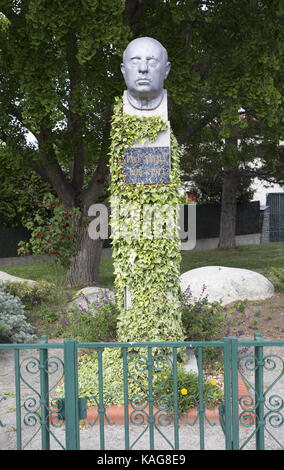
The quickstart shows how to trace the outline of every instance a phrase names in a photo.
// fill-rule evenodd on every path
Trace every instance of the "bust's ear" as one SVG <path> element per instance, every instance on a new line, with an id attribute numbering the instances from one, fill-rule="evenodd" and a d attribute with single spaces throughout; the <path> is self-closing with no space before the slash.
<path id="1" fill-rule="evenodd" d="M 122 74 L 124 75 L 125 73 L 125 68 L 123 63 L 122 62 L 120 66 Z"/>
<path id="2" fill-rule="evenodd" d="M 171 68 L 171 63 L 169 62 L 166 63 L 165 80 L 167 78 Z"/>

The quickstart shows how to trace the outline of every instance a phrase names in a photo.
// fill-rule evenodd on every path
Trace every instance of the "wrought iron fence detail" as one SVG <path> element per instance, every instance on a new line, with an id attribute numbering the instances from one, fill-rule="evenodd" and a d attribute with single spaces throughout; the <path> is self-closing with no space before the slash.
<path id="1" fill-rule="evenodd" d="M 265 348 L 277 346 L 284 347 L 284 342 L 265 342 L 256 334 L 254 340 L 242 341 L 236 338 L 225 338 L 219 342 L 93 343 L 79 343 L 75 340 L 66 340 L 62 343 L 49 344 L 45 336 L 39 344 L 29 345 L 0 345 L 0 349 L 14 349 L 17 448 L 21 450 L 40 444 L 42 449 L 47 450 L 54 445 L 62 449 L 80 449 L 80 420 L 86 419 L 84 429 L 89 425 L 98 436 L 100 449 L 105 449 L 105 426 L 123 425 L 125 450 L 132 450 L 144 444 L 146 437 L 149 450 L 154 450 L 158 441 L 164 448 L 176 450 L 180 449 L 181 433 L 188 431 L 199 438 L 199 449 L 205 449 L 207 445 L 206 439 L 210 429 L 215 426 L 217 434 L 220 429 L 225 449 L 245 449 L 249 448 L 264 449 L 267 441 L 275 447 L 284 449 L 284 403 L 282 383 L 284 379 L 284 357 Z M 221 404 L 219 392 L 213 397 L 205 379 L 206 356 L 204 350 L 211 347 L 224 350 L 223 359 L 223 396 Z M 78 350 L 95 351 L 94 385 L 90 397 L 79 397 L 78 374 Z M 123 385 L 122 396 L 120 388 L 117 396 L 112 387 L 113 397 L 108 394 L 109 375 L 104 376 L 108 355 L 103 353 L 109 348 L 118 349 L 122 352 L 121 378 L 118 383 Z M 180 364 L 178 352 L 190 346 L 194 347 L 197 366 L 196 375 L 193 380 L 186 375 L 184 365 Z M 4 388 L 0 392 L 0 431 L 5 432 L 5 422 L 2 412 L 6 405 L 6 395 L 13 393 Z M 121 401 L 115 410 L 116 395 Z M 59 355 L 51 353 L 51 349 L 59 351 Z M 22 350 L 26 350 L 24 355 L 19 355 Z M 61 439 L 65 434 L 65 444 Z M 22 431 L 25 441 L 23 446 Z M 187 390 L 183 388 L 186 382 Z"/>
<path id="2" fill-rule="evenodd" d="M 100 422 L 100 419 L 104 419 L 110 427 L 120 423 L 112 421 L 110 413 L 112 397 L 111 395 L 107 395 L 109 396 L 104 396 L 104 400 L 102 404 L 103 405 L 101 411 L 100 408 L 98 399 L 94 396 L 88 396 L 87 400 L 89 412 L 87 422 L 89 426 L 94 426 Z"/>
<path id="3" fill-rule="evenodd" d="M 243 355 L 239 360 L 238 365 L 241 376 L 247 384 L 248 390 L 248 394 L 239 397 L 240 412 L 239 419 L 240 425 L 252 429 L 251 433 L 240 448 L 245 448 L 250 440 L 255 436 L 256 442 L 256 449 L 265 449 L 265 442 L 264 438 L 265 432 L 274 440 L 281 449 L 284 449 L 284 442 L 281 443 L 273 433 L 273 430 L 279 429 L 284 423 L 283 411 L 284 407 L 284 399 L 274 389 L 284 375 L 284 362 L 283 358 L 276 354 L 268 354 L 264 356 L 263 352 L 265 343 L 261 341 L 260 334 L 255 334 L 256 344 L 254 353 Z M 264 388 L 264 376 L 268 382 L 269 374 L 272 374 L 269 385 Z M 246 375 L 245 371 L 249 372 L 253 380 L 249 380 Z"/>
<path id="4" fill-rule="evenodd" d="M 55 356 L 47 357 L 47 351 L 40 351 L 40 358 L 33 356 L 25 357 L 20 364 L 19 373 L 20 383 L 24 384 L 33 395 L 24 399 L 22 409 L 24 410 L 23 417 L 23 423 L 26 427 L 35 429 L 34 433 L 25 444 L 23 448 L 26 448 L 40 431 L 42 435 L 42 440 L 44 447 L 49 448 L 50 436 L 52 436 L 59 444 L 63 449 L 63 445 L 58 440 L 56 436 L 53 432 L 51 426 L 58 427 L 62 426 L 63 422 L 60 416 L 60 410 L 55 411 L 54 400 L 50 399 L 50 395 L 56 388 L 63 378 L 64 372 L 64 364 L 62 360 Z M 59 375 L 51 387 L 49 387 L 49 377 L 55 374 Z M 36 389 L 34 385 L 35 382 L 39 383 L 39 389 Z"/>
<path id="5" fill-rule="evenodd" d="M 146 426 L 130 447 L 132 449 L 144 434 L 149 431 L 150 448 L 154 449 L 154 429 L 158 432 L 173 450 L 174 446 L 160 428 L 163 428 L 172 425 L 173 419 L 173 409 L 174 405 L 172 396 L 162 392 L 163 385 L 169 381 L 171 377 L 175 378 L 173 363 L 173 359 L 164 354 L 155 354 L 151 347 L 147 347 L 147 354 L 129 353 L 127 359 L 127 373 L 129 381 L 127 389 L 131 389 L 136 388 L 136 393 L 129 397 L 130 409 L 130 423 L 136 426 Z M 162 377 L 163 372 L 168 374 Z"/>
<path id="6" fill-rule="evenodd" d="M 239 403 L 240 407 L 239 420 L 240 425 L 249 428 L 255 426 L 256 418 L 256 409 L 257 403 L 255 399 L 251 393 L 247 392 L 239 397 Z M 241 356 L 238 361 L 238 369 L 242 378 L 247 385 L 248 390 L 253 390 L 255 391 L 253 383 L 248 380 L 246 376 L 245 371 L 250 373 L 254 373 L 253 377 L 255 376 L 256 368 L 257 368 L 255 355 L 250 353 L 242 355 Z M 246 445 L 249 441 L 254 436 L 256 431 L 254 431 L 249 437 L 246 441 L 244 445 Z"/>
<path id="7" fill-rule="evenodd" d="M 279 429 L 283 424 L 284 420 L 282 412 L 284 406 L 283 397 L 276 393 L 269 395 L 272 390 L 284 375 L 284 362 L 282 358 L 277 355 L 273 354 L 264 356 L 262 364 L 258 365 L 263 367 L 265 371 L 270 372 L 281 370 L 275 378 L 263 393 L 263 397 L 261 397 L 264 403 L 264 409 L 263 422 L 258 425 L 263 425 L 267 433 L 279 444 L 282 449 L 284 449 L 284 443 L 281 445 L 277 438 L 272 432 L 273 429 Z"/>
<path id="8" fill-rule="evenodd" d="M 49 416 L 49 421 L 52 426 L 59 428 L 63 426 L 64 422 L 64 402 L 56 397 L 50 399 Z"/>

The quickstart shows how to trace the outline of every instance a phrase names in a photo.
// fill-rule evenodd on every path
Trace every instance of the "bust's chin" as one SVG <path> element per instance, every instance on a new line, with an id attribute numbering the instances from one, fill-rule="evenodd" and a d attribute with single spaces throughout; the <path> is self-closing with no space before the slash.
<path id="1" fill-rule="evenodd" d="M 160 94 L 158 96 L 154 97 L 147 96 L 147 94 L 135 95 L 135 96 L 128 91 L 130 90 L 127 90 L 127 97 L 129 102 L 135 109 L 142 110 L 153 110 L 157 108 L 161 103 L 163 99 L 164 95 L 164 90 L 162 90 Z"/>

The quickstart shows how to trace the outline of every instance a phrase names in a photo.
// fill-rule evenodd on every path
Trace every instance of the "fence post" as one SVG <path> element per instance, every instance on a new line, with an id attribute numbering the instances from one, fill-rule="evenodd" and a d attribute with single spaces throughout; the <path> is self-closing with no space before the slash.
<path id="1" fill-rule="evenodd" d="M 265 424 L 264 417 L 264 402 L 265 400 L 263 392 L 263 368 L 264 364 L 263 357 L 263 345 L 255 345 L 255 359 L 256 363 L 255 370 L 255 392 L 256 414 L 256 450 L 264 450 L 264 428 Z M 255 341 L 260 342 L 262 341 L 261 335 L 258 331 L 255 334 Z"/>
<path id="2" fill-rule="evenodd" d="M 224 390 L 225 412 L 225 446 L 226 450 L 232 450 L 232 426 L 231 393 L 231 338 L 224 338 Z"/>
<path id="3" fill-rule="evenodd" d="M 177 368 L 177 347 L 173 347 L 173 380 L 174 402 L 174 434 L 175 450 L 179 450 L 179 426 L 178 405 L 178 389 Z"/>
<path id="4" fill-rule="evenodd" d="M 154 364 L 152 356 L 152 347 L 148 345 L 148 356 L 147 360 L 148 376 L 148 384 L 149 390 L 148 394 L 149 412 L 148 422 L 149 426 L 150 448 L 150 450 L 154 450 L 154 422 L 155 422 L 153 414 L 153 404 L 154 400 L 153 389 L 153 371 L 152 369 Z"/>
<path id="5" fill-rule="evenodd" d="M 97 351 L 98 351 L 98 368 L 99 390 L 99 404 L 98 411 L 99 415 L 100 437 L 100 450 L 104 450 L 105 445 L 104 428 L 105 408 L 104 404 L 103 387 L 103 369 L 102 356 L 103 350 L 100 346 Z"/>
<path id="6" fill-rule="evenodd" d="M 198 368 L 198 380 L 199 402 L 198 409 L 199 423 L 200 445 L 200 450 L 204 450 L 205 449 L 204 428 L 204 417 L 205 409 L 204 405 L 203 388 L 203 366 L 202 347 L 198 345 L 198 356 L 197 360 Z"/>
<path id="7" fill-rule="evenodd" d="M 22 441 L 21 420 L 21 396 L 20 375 L 20 358 L 19 349 L 14 349 L 14 357 L 15 377 L 15 381 L 16 403 L 16 417 L 17 439 L 17 450 L 22 450 Z"/>
<path id="8" fill-rule="evenodd" d="M 128 398 L 128 374 L 127 353 L 127 349 L 125 346 L 122 351 L 123 353 L 123 375 L 124 397 L 124 416 L 125 438 L 125 450 L 129 450 L 129 419 Z"/>
<path id="9" fill-rule="evenodd" d="M 232 446 L 233 450 L 239 450 L 239 407 L 238 384 L 238 340 L 234 337 L 230 337 L 231 345 L 231 363 L 232 397 L 232 430 L 233 442 Z"/>
<path id="10" fill-rule="evenodd" d="M 41 415 L 41 432 L 42 446 L 42 450 L 50 450 L 50 440 L 49 417 L 49 391 L 48 368 L 48 349 L 44 348 L 40 348 L 40 361 L 39 365 L 40 373 L 40 393 Z M 41 340 L 41 344 L 47 344 L 48 340 L 47 335 L 42 335 Z"/>
<path id="11" fill-rule="evenodd" d="M 64 375 L 65 397 L 65 418 L 66 446 L 66 450 L 80 450 L 79 420 L 78 397 L 78 384 L 77 361 L 77 350 L 75 338 L 70 340 L 64 340 Z"/>

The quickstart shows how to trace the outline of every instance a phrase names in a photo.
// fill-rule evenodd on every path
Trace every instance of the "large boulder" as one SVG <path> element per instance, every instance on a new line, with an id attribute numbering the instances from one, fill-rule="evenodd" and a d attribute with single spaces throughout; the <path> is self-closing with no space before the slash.
<path id="1" fill-rule="evenodd" d="M 191 270 L 182 274 L 180 278 L 180 282 L 182 293 L 189 287 L 193 297 L 196 298 L 207 295 L 209 301 L 218 301 L 224 305 L 228 304 L 234 301 L 241 300 L 262 300 L 272 297 L 274 293 L 274 287 L 270 281 L 261 274 L 245 269 L 224 267 L 220 266 L 209 266 Z"/>
<path id="2" fill-rule="evenodd" d="M 70 303 L 69 306 L 76 306 L 80 308 L 84 308 L 86 309 L 91 306 L 95 308 L 97 304 L 101 304 L 103 302 L 110 300 L 114 300 L 114 294 L 113 290 L 109 288 L 91 287 L 87 287 L 78 291 L 75 296 Z"/>
<path id="3" fill-rule="evenodd" d="M 25 279 L 14 276 L 2 271 L 0 271 L 0 286 L 1 284 L 3 285 L 9 282 L 26 282 L 30 285 L 37 283 L 35 282 L 37 281 L 29 280 Z"/>

